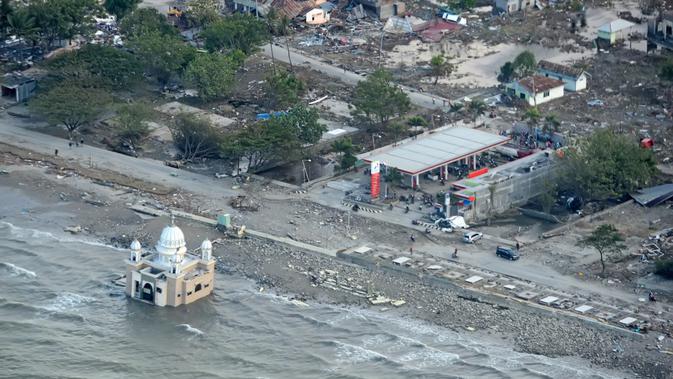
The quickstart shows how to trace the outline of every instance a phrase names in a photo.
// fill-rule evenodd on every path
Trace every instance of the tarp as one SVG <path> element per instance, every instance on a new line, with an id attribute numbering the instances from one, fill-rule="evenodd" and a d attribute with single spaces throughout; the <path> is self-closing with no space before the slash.
<path id="1" fill-rule="evenodd" d="M 646 188 L 639 190 L 635 194 L 631 194 L 631 196 L 635 201 L 641 205 L 650 207 L 655 206 L 673 198 L 673 184 L 668 184 L 662 185 Z"/>

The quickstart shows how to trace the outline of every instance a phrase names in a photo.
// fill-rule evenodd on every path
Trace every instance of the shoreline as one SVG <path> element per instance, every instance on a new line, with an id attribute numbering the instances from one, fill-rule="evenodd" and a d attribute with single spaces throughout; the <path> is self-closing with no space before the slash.
<path id="1" fill-rule="evenodd" d="M 500 307 L 459 298 L 457 291 L 427 286 L 405 275 L 377 270 L 372 271 L 335 259 L 319 256 L 255 238 L 242 239 L 225 239 L 225 246 L 216 244 L 214 254 L 218 259 L 218 271 L 239 274 L 252 280 L 267 291 L 283 296 L 344 307 L 358 307 L 374 311 L 380 308 L 369 305 L 367 300 L 348 293 L 312 285 L 307 273 L 334 270 L 354 286 L 371 287 L 391 298 L 404 299 L 407 303 L 399 308 L 390 307 L 388 313 L 411 320 L 418 320 L 447 329 L 511 346 L 514 351 L 554 357 L 578 357 L 600 368 L 624 370 L 619 376 L 630 377 L 632 371 L 643 377 L 661 378 L 670 377 L 671 363 L 667 356 L 656 351 L 649 353 L 646 349 L 647 341 L 643 338 L 632 338 L 592 326 L 578 320 L 572 321 L 511 303 Z M 82 197 L 74 194 L 91 185 L 87 179 L 77 178 L 64 182 L 45 177 L 39 170 L 35 173 L 18 170 L 0 178 L 0 187 L 8 189 L 2 215 L 14 214 L 18 217 L 0 217 L 8 222 L 23 220 L 43 226 L 46 217 L 54 217 L 50 222 L 54 230 L 76 224 L 83 226 L 83 232 L 76 239 L 84 238 L 103 241 L 119 248 L 126 248 L 132 236 L 139 237 L 145 246 L 151 246 L 167 220 L 159 218 L 144 218 L 125 207 L 129 200 L 145 196 L 136 192 L 118 195 L 111 188 L 107 194 L 96 185 L 98 197 L 111 205 L 98 206 L 85 202 Z M 189 248 L 195 248 L 200 240 L 206 236 L 212 239 L 223 236 L 212 228 L 181 220 L 179 224 L 189 238 Z M 61 193 L 66 193 L 67 201 L 61 201 Z M 25 185 L 31 181 L 40 185 Z M 39 213 L 39 219 L 32 214 Z"/>

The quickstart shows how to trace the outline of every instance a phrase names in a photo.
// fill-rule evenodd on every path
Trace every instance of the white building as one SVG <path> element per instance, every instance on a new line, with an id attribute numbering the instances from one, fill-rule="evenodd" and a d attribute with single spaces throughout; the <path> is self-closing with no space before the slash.
<path id="1" fill-rule="evenodd" d="M 586 89 L 589 75 L 586 71 L 580 68 L 576 68 L 558 64 L 543 60 L 538 63 L 538 74 L 563 81 L 565 90 L 574 92 Z"/>
<path id="2" fill-rule="evenodd" d="M 564 82 L 553 78 L 538 75 L 534 75 L 522 79 L 518 81 L 510 83 L 506 86 L 507 94 L 525 101 L 532 106 L 536 106 L 543 103 L 559 98 L 563 97 L 564 93 Z"/>
<path id="3" fill-rule="evenodd" d="M 614 45 L 617 41 L 627 39 L 632 30 L 635 24 L 626 20 L 622 19 L 616 19 L 599 27 L 598 32 L 598 38 L 609 42 L 610 45 Z"/>
<path id="4" fill-rule="evenodd" d="M 172 222 L 165 227 L 153 251 L 143 254 L 141 243 L 135 239 L 130 247 L 131 253 L 129 258 L 126 262 L 126 294 L 131 298 L 159 306 L 177 306 L 190 303 L 207 296 L 212 292 L 214 281 L 215 261 L 212 256 L 212 243 L 208 240 L 203 241 L 200 250 L 200 255 L 194 255 L 187 252 L 186 244 L 183 231 Z"/>
<path id="5" fill-rule="evenodd" d="M 330 20 L 330 15 L 323 9 L 319 8 L 315 8 L 306 13 L 305 17 L 308 24 L 314 25 L 318 25 L 326 23 Z"/>

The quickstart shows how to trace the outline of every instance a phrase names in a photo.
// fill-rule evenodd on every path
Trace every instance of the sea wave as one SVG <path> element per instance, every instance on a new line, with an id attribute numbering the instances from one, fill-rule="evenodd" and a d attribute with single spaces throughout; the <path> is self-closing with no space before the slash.
<path id="1" fill-rule="evenodd" d="M 37 274 L 34 272 L 24 268 L 8 262 L 0 262 L 0 267 L 5 269 L 7 271 L 13 276 L 20 276 L 28 278 L 36 278 Z"/>
<path id="2" fill-rule="evenodd" d="M 78 243 L 93 246 L 104 247 L 120 251 L 125 251 L 125 249 L 114 246 L 98 241 L 83 239 L 63 237 L 64 236 L 58 236 L 52 233 L 35 229 L 20 227 L 5 221 L 0 221 L 0 229 L 8 229 L 11 236 L 18 238 L 20 242 L 25 242 L 28 240 L 50 239 L 62 243 Z"/>
<path id="3" fill-rule="evenodd" d="M 96 301 L 96 299 L 90 297 L 68 292 L 66 292 L 58 295 L 46 305 L 42 308 L 48 311 L 55 312 L 67 312 L 81 307 L 82 306 Z"/>
<path id="4" fill-rule="evenodd" d="M 189 324 L 179 324 L 175 326 L 178 327 L 180 327 L 184 329 L 186 331 L 193 334 L 198 335 L 200 336 L 205 334 L 204 332 L 197 328 L 193 327 Z"/>

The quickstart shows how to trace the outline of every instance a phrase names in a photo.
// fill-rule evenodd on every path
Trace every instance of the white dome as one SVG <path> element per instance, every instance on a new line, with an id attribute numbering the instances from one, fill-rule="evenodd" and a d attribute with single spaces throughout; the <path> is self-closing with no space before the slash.
<path id="1" fill-rule="evenodd" d="M 131 244 L 130 247 L 130 249 L 134 251 L 138 251 L 142 249 L 142 247 L 140 243 L 137 239 L 134 239 Z"/>
<path id="2" fill-rule="evenodd" d="M 172 255 L 177 253 L 180 248 L 185 248 L 186 244 L 183 232 L 180 228 L 174 225 L 169 225 L 164 228 L 162 232 L 159 240 L 156 246 L 156 250 L 161 254 L 166 255 Z"/>
<path id="3" fill-rule="evenodd" d="M 201 250 L 203 251 L 208 250 L 212 250 L 213 248 L 213 246 L 210 240 L 209 239 L 205 239 L 202 243 L 201 246 Z"/>

